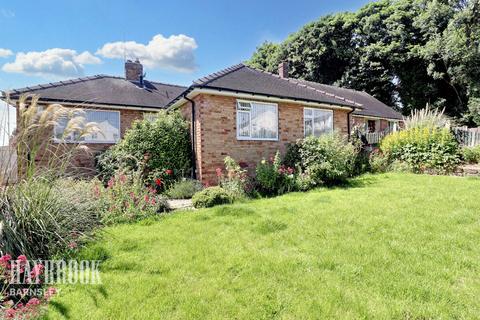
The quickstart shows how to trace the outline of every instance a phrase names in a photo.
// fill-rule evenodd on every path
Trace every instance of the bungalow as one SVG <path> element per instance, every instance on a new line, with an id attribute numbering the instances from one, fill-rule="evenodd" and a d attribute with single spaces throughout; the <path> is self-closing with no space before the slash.
<path id="1" fill-rule="evenodd" d="M 280 63 L 278 75 L 261 71 L 242 64 L 235 65 L 197 80 L 189 87 L 153 82 L 143 79 L 143 68 L 138 60 L 125 62 L 125 78 L 101 75 L 18 89 L 6 92 L 15 103 L 22 93 L 40 94 L 40 104 L 59 103 L 68 106 L 85 108 L 87 121 L 96 121 L 108 132 L 87 139 L 83 142 L 91 151 L 89 156 L 78 157 L 77 167 L 93 168 L 94 156 L 119 140 L 134 120 L 150 116 L 153 112 L 166 108 L 180 111 L 192 124 L 192 144 L 195 160 L 194 173 L 202 182 L 212 184 L 216 182 L 215 169 L 222 166 L 224 157 L 230 155 L 245 167 L 252 168 L 263 157 L 269 157 L 279 150 L 284 153 L 287 144 L 310 135 L 318 136 L 336 130 L 348 135 L 353 126 L 359 126 L 370 132 L 378 132 L 397 127 L 402 118 L 400 114 L 367 93 L 288 77 L 288 64 Z M 58 134 L 62 132 L 61 124 L 53 131 Z"/>

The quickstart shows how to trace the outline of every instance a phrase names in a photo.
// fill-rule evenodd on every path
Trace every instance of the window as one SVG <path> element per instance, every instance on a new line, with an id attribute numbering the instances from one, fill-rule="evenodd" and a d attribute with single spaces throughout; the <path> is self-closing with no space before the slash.
<path id="1" fill-rule="evenodd" d="M 304 108 L 304 136 L 319 136 L 323 134 L 330 133 L 333 131 L 333 110 L 328 110 L 309 108 Z"/>
<path id="2" fill-rule="evenodd" d="M 276 104 L 257 102 L 237 101 L 237 139 L 242 140 L 278 140 L 278 108 Z"/>
<path id="3" fill-rule="evenodd" d="M 148 121 L 153 122 L 158 118 L 158 112 L 144 112 L 143 115 L 144 115 L 144 119 Z"/>
<path id="4" fill-rule="evenodd" d="M 388 125 L 389 132 L 394 132 L 398 130 L 398 123 L 395 121 L 390 121 L 389 120 Z"/>
<path id="5" fill-rule="evenodd" d="M 85 118 L 85 123 L 94 122 L 98 125 L 99 131 L 83 137 L 79 138 L 78 133 L 74 134 L 69 134 L 68 136 L 64 136 L 64 131 L 68 123 L 69 119 L 65 118 L 61 119 L 54 128 L 54 137 L 58 140 L 63 140 L 67 142 L 81 141 L 95 143 L 116 143 L 120 138 L 120 112 L 116 111 L 83 110 L 82 114 L 77 115 Z"/>

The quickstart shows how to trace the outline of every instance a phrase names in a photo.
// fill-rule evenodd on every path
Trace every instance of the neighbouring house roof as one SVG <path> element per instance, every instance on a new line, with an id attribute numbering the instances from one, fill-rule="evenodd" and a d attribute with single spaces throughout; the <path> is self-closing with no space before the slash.
<path id="1" fill-rule="evenodd" d="M 347 99 L 350 99 L 362 105 L 361 109 L 358 109 L 353 112 L 353 115 L 365 116 L 366 117 L 370 116 L 382 118 L 392 119 L 396 119 L 400 120 L 404 117 L 398 112 L 364 91 L 359 91 L 345 88 L 322 84 L 314 82 L 303 80 L 297 80 L 297 81 L 305 83 L 313 87 L 331 92 L 344 97 Z"/>
<path id="2" fill-rule="evenodd" d="M 26 93 L 31 94 L 39 94 L 41 101 L 50 102 L 109 105 L 114 106 L 153 108 L 163 108 L 174 98 L 181 94 L 187 88 L 182 86 L 161 83 L 144 80 L 143 87 L 139 82 L 126 80 L 125 78 L 103 75 L 97 75 L 95 76 L 87 77 L 69 80 L 6 91 L 5 94 L 9 94 L 11 99 L 15 100 L 22 94 Z"/>
<path id="3" fill-rule="evenodd" d="M 193 85 L 188 88 L 184 93 L 185 94 L 196 89 L 210 89 L 224 91 L 229 91 L 233 93 L 243 93 L 290 99 L 294 100 L 330 104 L 340 106 L 355 108 L 354 114 L 366 116 L 371 116 L 392 119 L 402 119 L 401 115 L 390 107 L 364 92 L 316 83 L 314 82 L 291 78 L 283 78 L 278 75 L 256 69 L 243 64 L 238 64 L 194 81 Z M 169 107 L 182 98 L 183 94 L 168 103 Z"/>

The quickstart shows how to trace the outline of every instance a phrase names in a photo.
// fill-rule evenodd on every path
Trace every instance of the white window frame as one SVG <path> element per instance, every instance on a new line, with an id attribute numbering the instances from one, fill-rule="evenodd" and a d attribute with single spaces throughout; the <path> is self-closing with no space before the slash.
<path id="1" fill-rule="evenodd" d="M 304 107 L 303 110 L 303 123 L 304 133 L 304 137 L 307 137 L 306 133 L 306 129 L 305 122 L 306 118 L 308 118 L 312 119 L 312 135 L 308 135 L 311 136 L 316 137 L 314 133 L 314 118 L 313 114 L 315 110 L 319 110 L 331 113 L 332 117 L 332 130 L 330 133 L 334 132 L 335 129 L 334 124 L 334 111 L 330 109 Z M 311 110 L 312 112 L 312 116 L 306 116 L 306 110 Z"/>
<path id="2" fill-rule="evenodd" d="M 121 138 L 121 111 L 115 110 L 102 110 L 94 109 L 82 108 L 81 110 L 85 112 L 85 113 L 89 111 L 104 112 L 116 113 L 118 116 L 118 120 L 119 126 L 118 128 L 119 132 L 119 136 L 117 140 L 104 140 L 100 141 L 92 139 L 79 140 L 65 139 L 60 139 L 56 138 L 56 128 L 55 126 L 53 130 L 54 142 L 59 143 L 78 143 L 99 144 L 116 144 Z M 102 134 L 100 133 L 96 133 L 100 135 Z"/>
<path id="3" fill-rule="evenodd" d="M 256 141 L 279 141 L 279 119 L 278 104 L 274 103 L 261 102 L 252 100 L 237 100 L 236 105 L 236 134 L 237 140 Z M 240 103 L 247 103 L 251 104 L 251 103 L 267 105 L 275 107 L 276 115 L 276 122 L 275 120 L 276 126 L 275 128 L 276 132 L 276 138 L 252 138 L 251 135 L 252 131 L 251 124 L 251 112 L 239 110 Z M 249 114 L 249 131 L 250 137 L 239 136 L 239 119 L 238 114 L 242 112 Z"/>

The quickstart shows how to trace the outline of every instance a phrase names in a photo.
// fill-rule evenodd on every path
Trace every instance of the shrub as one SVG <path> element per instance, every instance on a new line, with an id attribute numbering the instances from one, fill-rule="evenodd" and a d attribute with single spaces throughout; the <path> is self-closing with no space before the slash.
<path id="1" fill-rule="evenodd" d="M 299 140 L 295 143 L 291 143 L 287 144 L 285 155 L 283 159 L 282 164 L 286 167 L 294 168 L 298 168 L 301 164 L 301 158 L 300 151 L 302 144 L 302 140 Z"/>
<path id="2" fill-rule="evenodd" d="M 166 191 L 166 195 L 170 198 L 175 199 L 189 199 L 196 193 L 202 190 L 203 188 L 202 184 L 199 181 L 190 179 L 184 179 L 179 181 L 174 184 Z"/>
<path id="3" fill-rule="evenodd" d="M 212 207 L 218 205 L 232 203 L 234 199 L 231 194 L 222 188 L 218 186 L 214 187 L 210 187 L 196 193 L 192 198 L 192 203 L 195 208 L 203 208 Z"/>
<path id="4" fill-rule="evenodd" d="M 269 162 L 264 159 L 256 166 L 256 186 L 261 194 L 268 195 L 277 195 L 292 191 L 295 189 L 295 177 L 293 168 L 281 165 L 280 153 L 277 151 L 275 157 Z"/>
<path id="5" fill-rule="evenodd" d="M 97 187 L 97 195 L 105 204 L 105 209 L 102 215 L 102 222 L 106 224 L 122 223 L 135 221 L 149 217 L 166 210 L 166 199 L 162 196 L 157 194 L 156 189 L 149 187 L 145 187 L 138 173 L 118 173 L 110 179 L 106 188 L 99 185 Z"/>
<path id="6" fill-rule="evenodd" d="M 103 180 L 108 181 L 115 170 L 119 168 L 134 171 L 141 170 L 143 179 L 151 178 L 152 171 L 156 174 L 171 170 L 171 176 L 177 179 L 188 174 L 191 169 L 191 153 L 190 132 L 188 123 L 184 120 L 179 112 L 174 112 L 160 111 L 155 121 L 144 120 L 134 122 L 121 141 L 99 160 L 97 169 L 106 176 Z"/>
<path id="7" fill-rule="evenodd" d="M 461 149 L 462 158 L 466 163 L 473 164 L 479 163 L 480 165 L 480 144 L 479 146 L 473 147 L 465 147 Z"/>
<path id="8" fill-rule="evenodd" d="M 226 170 L 225 174 L 221 168 L 216 168 L 216 173 L 218 180 L 219 186 L 221 187 L 229 193 L 233 199 L 240 199 L 245 198 L 247 193 L 250 191 L 249 184 L 249 180 L 247 175 L 247 171 L 242 168 L 233 158 L 228 156 L 224 158 L 224 162 Z"/>
<path id="9" fill-rule="evenodd" d="M 33 259 L 47 259 L 68 249 L 69 245 L 87 240 L 94 229 L 100 225 L 100 216 L 101 206 L 94 194 L 94 184 L 87 182 L 68 180 L 57 180 L 53 182 L 41 177 L 35 177 L 28 181 L 24 181 L 12 187 L 6 187 L 0 200 L 0 224 L 2 228 L 0 235 L 0 244 L 1 252 L 16 255 L 26 254 Z"/>
<path id="10" fill-rule="evenodd" d="M 422 172 L 429 171 L 442 173 L 452 171 L 459 162 L 458 144 L 448 128 L 426 127 L 424 128 L 415 128 L 392 133 L 383 139 L 381 143 L 380 148 L 390 162 L 397 160 L 405 162 L 415 172 Z"/>
<path id="11" fill-rule="evenodd" d="M 376 151 L 378 152 L 372 152 L 369 157 L 369 165 L 372 172 L 377 173 L 383 173 L 389 171 L 390 167 L 389 159 L 380 152 Z"/>
<path id="12" fill-rule="evenodd" d="M 305 169 L 305 173 L 309 175 L 311 182 L 315 185 L 323 184 L 330 185 L 345 181 L 349 177 L 353 174 L 355 161 L 358 151 L 354 145 L 348 142 L 346 138 L 339 133 L 335 133 L 324 135 L 320 137 L 307 137 L 303 142 L 300 151 L 302 161 L 302 165 Z"/>

